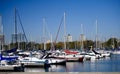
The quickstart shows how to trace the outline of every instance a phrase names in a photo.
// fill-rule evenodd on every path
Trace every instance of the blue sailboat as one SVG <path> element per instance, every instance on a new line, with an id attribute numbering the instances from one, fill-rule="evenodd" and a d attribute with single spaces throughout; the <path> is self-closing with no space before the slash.
<path id="1" fill-rule="evenodd" d="M 3 56 L 1 53 L 0 55 L 0 60 L 9 60 L 7 61 L 16 60 L 18 59 L 18 56 Z M 4 52 L 8 53 L 12 53 L 16 52 L 17 48 L 17 47 L 10 50 L 4 51 Z"/>
<path id="2" fill-rule="evenodd" d="M 22 71 L 23 73 L 24 69 L 24 65 L 23 64 L 19 64 L 17 58 L 18 60 L 18 56 L 5 56 L 1 53 L 4 51 L 1 51 L 3 49 L 0 49 L 0 68 L 0 72 L 6 72 L 4 71 L 10 72 L 11 71 L 18 72 Z M 11 53 L 14 52 L 12 53 L 16 52 L 17 48 L 17 47 L 14 48 L 3 52 L 10 53 Z M 2 44 L 2 43 L 1 42 L 1 44 Z"/>

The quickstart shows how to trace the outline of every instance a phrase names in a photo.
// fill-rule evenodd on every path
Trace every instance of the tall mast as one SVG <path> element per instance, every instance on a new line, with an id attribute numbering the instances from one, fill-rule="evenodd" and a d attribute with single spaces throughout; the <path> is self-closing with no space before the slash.
<path id="1" fill-rule="evenodd" d="M 51 50 L 53 46 L 52 35 L 52 34 L 50 34 L 51 40 Z"/>
<path id="2" fill-rule="evenodd" d="M 97 48 L 97 42 L 98 34 L 97 36 L 98 32 L 97 23 L 97 19 L 96 22 L 96 50 Z"/>
<path id="3" fill-rule="evenodd" d="M 15 27 L 14 31 L 15 33 L 14 32 L 15 36 L 15 46 L 17 46 L 17 26 L 16 13 L 16 7 L 14 10 L 14 29 Z"/>
<path id="4" fill-rule="evenodd" d="M 0 62 L 1 64 L 2 53 L 3 45 L 3 41 L 0 41 Z M 4 38 L 3 32 L 2 25 L 2 16 L 0 14 L 0 31 Z M 1 65 L 2 67 L 2 64 Z"/>
<path id="5" fill-rule="evenodd" d="M 81 48 L 83 51 L 83 37 L 84 39 L 83 30 L 83 24 L 81 24 Z"/>
<path id="6" fill-rule="evenodd" d="M 75 45 L 75 49 L 76 49 L 77 41 L 76 39 L 75 43 L 74 47 Z"/>
<path id="7" fill-rule="evenodd" d="M 1 29 L 2 21 L 2 16 L 0 14 L 0 31 L 1 33 Z M 1 50 L 1 44 L 2 42 L 0 40 L 0 54 L 1 56 L 1 52 L 2 48 Z M 0 58 L 1 58 L 1 57 L 0 56 Z"/>
<path id="8" fill-rule="evenodd" d="M 115 46 L 114 40 L 114 37 L 113 35 L 112 46 L 113 50 Z"/>
<path id="9" fill-rule="evenodd" d="M 9 40 L 9 49 L 11 49 L 10 42 Z"/>
<path id="10" fill-rule="evenodd" d="M 43 49 L 43 42 L 42 44 L 43 40 L 43 37 L 40 37 L 40 41 L 41 47 L 39 48 Z"/>
<path id="11" fill-rule="evenodd" d="M 3 29 L 2 20 L 2 16 L 0 14 L 0 34 L 4 35 L 3 34 Z"/>
<path id="12" fill-rule="evenodd" d="M 3 27 L 2 20 L 2 16 L 0 14 L 0 33 L 2 36 L 2 41 L 0 42 L 1 44 L 1 48 L 3 51 L 4 44 L 4 40 Z"/>
<path id="13" fill-rule="evenodd" d="M 81 32 L 83 35 L 83 24 L 81 24 Z"/>
<path id="14" fill-rule="evenodd" d="M 66 49 L 66 13 L 64 11 L 64 49 Z"/>
<path id="15" fill-rule="evenodd" d="M 45 38 L 46 34 L 46 30 L 45 27 L 46 29 L 45 24 L 45 18 L 43 18 L 43 36 L 44 46 L 44 50 L 46 50 L 46 36 Z"/>

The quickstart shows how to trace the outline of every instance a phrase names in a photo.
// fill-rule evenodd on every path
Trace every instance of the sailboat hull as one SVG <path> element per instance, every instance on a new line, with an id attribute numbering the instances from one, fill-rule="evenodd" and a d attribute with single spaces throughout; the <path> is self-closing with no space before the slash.
<path id="1" fill-rule="evenodd" d="M 19 65 L 9 65 L 5 64 L 7 65 L 1 65 L 0 68 L 0 72 L 24 72 L 24 65 L 23 64 Z"/>
<path id="2" fill-rule="evenodd" d="M 54 65 L 66 65 L 66 60 L 64 59 L 55 59 L 51 58 L 53 59 L 49 59 L 49 64 Z"/>

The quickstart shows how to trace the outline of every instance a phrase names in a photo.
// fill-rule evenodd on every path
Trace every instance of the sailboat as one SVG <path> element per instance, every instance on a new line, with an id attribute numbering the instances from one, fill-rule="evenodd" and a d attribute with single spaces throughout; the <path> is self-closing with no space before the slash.
<path id="1" fill-rule="evenodd" d="M 93 50 L 94 53 L 98 55 L 97 56 L 96 58 L 97 58 L 109 57 L 110 55 L 110 53 L 108 52 L 101 52 L 101 53 L 96 51 L 97 49 L 98 48 L 97 45 L 98 45 L 97 42 L 98 34 L 97 36 L 98 32 L 97 21 L 96 19 L 96 49 L 96 50 Z"/>
<path id="2" fill-rule="evenodd" d="M 67 38 L 66 33 L 66 13 L 64 11 L 64 20 L 63 18 L 64 22 L 64 51 L 60 52 L 56 52 L 53 56 L 54 58 L 65 59 L 68 61 L 83 61 L 83 59 L 84 57 L 80 55 L 77 54 L 76 51 L 73 51 L 66 49 L 66 36 Z M 61 23 L 59 27 L 60 30 Z M 70 52 L 66 52 L 66 50 L 68 51 Z M 58 33 L 59 31 L 58 29 Z M 57 35 L 58 35 L 58 34 L 57 33 Z M 75 53 L 74 54 L 74 52 L 75 52 Z"/>
<path id="3" fill-rule="evenodd" d="M 66 65 L 66 60 L 64 59 L 51 58 L 48 56 L 52 54 L 48 53 L 47 54 L 43 54 L 45 55 L 41 58 L 44 59 L 48 60 L 48 62 L 51 66 L 53 64 L 60 65 Z M 43 20 L 43 27 L 44 25 L 43 29 L 44 39 L 44 50 L 46 50 L 46 35 L 45 37 L 46 33 L 46 26 L 45 28 L 46 22 L 44 18 Z M 52 35 L 50 36 L 51 38 L 51 49 L 53 47 L 52 40 Z"/>
<path id="4" fill-rule="evenodd" d="M 81 49 L 80 56 L 81 54 L 84 58 L 84 60 L 91 60 L 91 57 L 87 54 L 88 53 L 84 51 L 84 45 L 83 41 L 84 39 L 83 28 L 83 24 L 81 24 Z"/>
<path id="5" fill-rule="evenodd" d="M 2 51 L 2 49 L 0 49 L 0 71 L 18 71 L 18 72 L 20 71 L 24 71 L 24 65 L 23 64 L 19 64 L 18 59 L 17 61 L 18 57 L 14 56 L 10 57 L 12 56 L 3 56 Z M 16 51 L 16 47 L 15 49 L 13 49 L 6 51 L 8 53 Z M 2 24 L 2 16 L 0 16 L 1 23 L 0 27 Z M 3 42 L 1 42 L 0 42 L 1 43 L 0 45 L 1 46 L 2 43 L 3 46 Z M 0 47 L 1 48 L 4 48 L 2 47 Z M 3 36 L 3 33 L 2 34 Z"/>
<path id="6" fill-rule="evenodd" d="M 29 51 L 28 56 L 24 57 L 25 56 L 20 56 L 18 59 L 20 64 L 24 64 L 25 67 L 48 67 L 49 66 L 48 61 L 49 60 L 44 59 L 40 59 L 31 55 L 33 54 L 30 52 Z M 28 42 L 24 29 L 19 15 L 17 11 L 17 13 L 18 17 L 23 31 L 26 41 L 27 42 Z M 15 21 L 15 35 L 17 35 L 17 29 L 16 20 Z M 21 52 L 24 54 L 26 54 L 26 51 L 23 51 L 25 52 Z M 17 42 L 17 36 L 16 37 L 16 44 Z M 16 46 L 18 47 L 17 44 Z"/>
<path id="7" fill-rule="evenodd" d="M 115 50 L 115 44 L 114 40 L 115 41 L 113 36 L 112 43 L 112 51 L 113 49 L 112 54 L 120 54 L 120 50 Z"/>
<path id="8" fill-rule="evenodd" d="M 48 62 L 49 61 L 45 59 L 41 59 L 31 56 L 27 57 L 26 57 L 19 59 L 20 63 L 23 63 L 25 67 L 49 67 L 50 66 Z"/>

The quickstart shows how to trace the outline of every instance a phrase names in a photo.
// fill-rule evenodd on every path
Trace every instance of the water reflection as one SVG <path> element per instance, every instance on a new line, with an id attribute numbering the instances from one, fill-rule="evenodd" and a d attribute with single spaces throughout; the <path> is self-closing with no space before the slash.
<path id="1" fill-rule="evenodd" d="M 66 72 L 66 66 L 62 65 L 51 65 L 50 67 L 46 68 L 25 68 L 25 72 Z"/>
<path id="2" fill-rule="evenodd" d="M 51 67 L 45 69 L 43 68 L 27 68 L 26 67 L 25 72 L 120 72 L 120 55 L 113 55 L 110 57 L 99 59 L 92 61 L 77 62 L 68 62 L 67 61 L 66 66 L 62 65 L 51 65 Z"/>
<path id="3" fill-rule="evenodd" d="M 51 65 L 50 69 L 49 67 L 49 72 L 66 72 L 66 66 L 64 65 Z"/>
<path id="4" fill-rule="evenodd" d="M 25 72 L 46 72 L 44 68 L 25 68 Z"/>
<path id="5" fill-rule="evenodd" d="M 80 62 L 67 62 L 66 68 L 66 72 L 77 72 L 81 71 L 82 68 L 80 67 L 84 67 L 84 63 Z"/>

